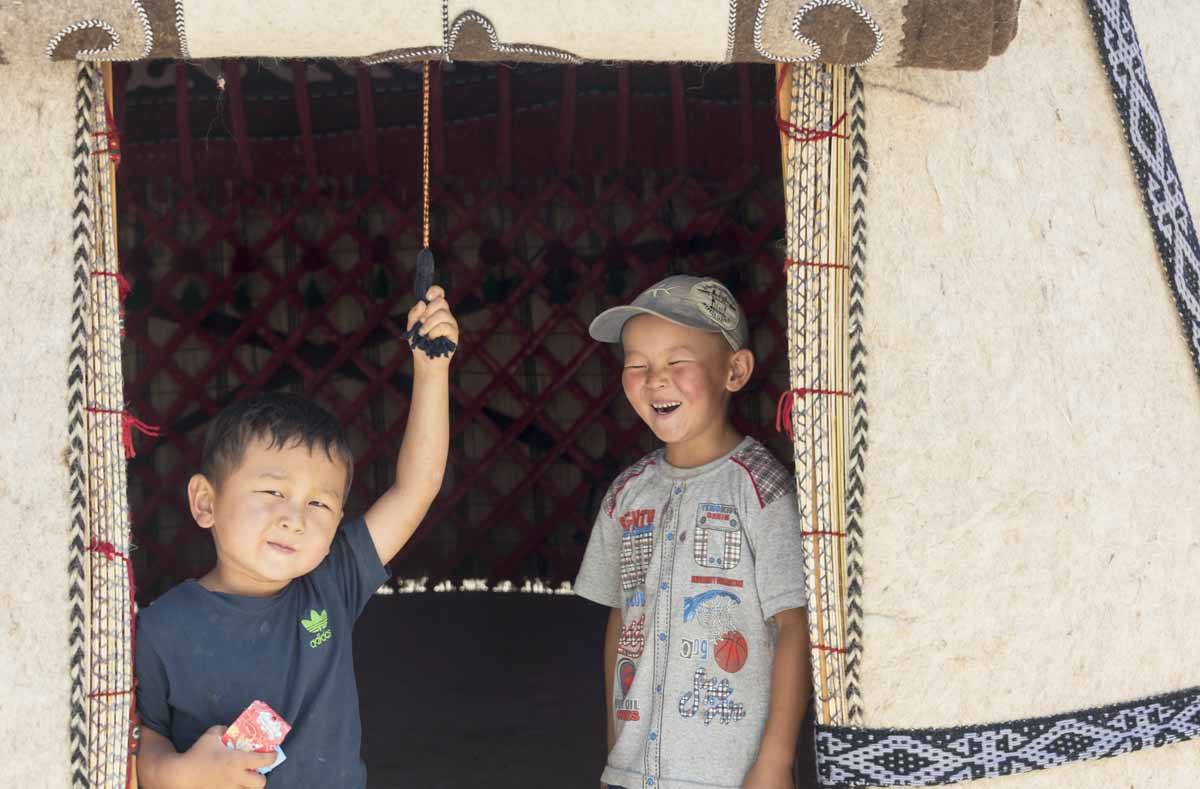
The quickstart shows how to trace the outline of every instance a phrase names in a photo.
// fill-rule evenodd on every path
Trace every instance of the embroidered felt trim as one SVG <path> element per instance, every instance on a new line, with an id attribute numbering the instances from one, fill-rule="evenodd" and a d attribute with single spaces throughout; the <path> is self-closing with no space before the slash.
<path id="1" fill-rule="evenodd" d="M 1149 79 L 1127 0 L 1087 0 L 1099 51 L 1111 85 L 1145 208 L 1175 302 L 1198 376 L 1200 372 L 1200 240 L 1171 151 L 1165 127 Z"/>
<path id="2" fill-rule="evenodd" d="M 1162 696 L 1052 716 L 966 728 L 906 730 L 861 729 L 837 727 L 817 727 L 817 760 L 819 780 L 826 787 L 861 786 L 929 786 L 1029 772 L 1077 761 L 1092 760 L 1174 743 L 1200 736 L 1200 686 Z"/>
<path id="3" fill-rule="evenodd" d="M 87 586 L 85 550 L 88 512 L 86 465 L 86 403 L 85 380 L 88 356 L 87 334 L 89 273 L 94 232 L 91 186 L 92 150 L 92 97 L 96 68 L 92 62 L 81 62 L 77 69 L 75 149 L 73 159 L 75 207 L 73 213 L 73 285 L 71 327 L 71 349 L 68 366 L 68 453 L 71 511 L 69 531 L 68 596 L 70 607 L 69 657 L 70 692 L 69 734 L 72 787 L 88 786 L 87 655 Z"/>

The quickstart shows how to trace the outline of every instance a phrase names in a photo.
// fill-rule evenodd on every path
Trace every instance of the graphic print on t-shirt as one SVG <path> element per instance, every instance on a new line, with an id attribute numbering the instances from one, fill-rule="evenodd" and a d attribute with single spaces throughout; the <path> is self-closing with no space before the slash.
<path id="1" fill-rule="evenodd" d="M 693 675 L 692 688 L 681 696 L 678 705 L 679 714 L 686 719 L 695 717 L 702 710 L 702 720 L 706 726 L 716 719 L 723 724 L 740 721 L 745 718 L 745 709 L 743 704 L 733 701 L 734 687 L 728 679 L 722 678 L 708 677 L 705 668 L 697 668 Z"/>
<path id="2" fill-rule="evenodd" d="M 617 648 L 618 654 L 631 658 L 636 659 L 641 657 L 645 643 L 645 624 L 646 614 L 642 613 L 639 617 L 630 621 L 622 626 L 619 635 Z"/>
<path id="3" fill-rule="evenodd" d="M 652 509 L 637 509 L 626 512 L 618 518 L 622 529 L 622 536 L 620 554 L 620 570 L 622 589 L 627 593 L 643 586 L 653 553 L 655 519 L 656 511 Z"/>
<path id="4" fill-rule="evenodd" d="M 694 561 L 701 567 L 729 570 L 736 567 L 741 558 L 742 534 L 740 519 L 735 506 L 711 503 L 701 503 L 697 514 L 692 545 Z"/>
<path id="5" fill-rule="evenodd" d="M 683 618 L 685 623 L 695 621 L 701 626 L 706 637 L 685 636 L 680 643 L 680 656 L 686 659 L 696 659 L 706 666 L 710 656 L 721 670 L 732 674 L 742 670 L 749 653 L 749 647 L 745 637 L 737 627 L 736 612 L 741 603 L 741 598 L 733 592 L 723 589 L 709 589 L 684 598 Z M 710 582 L 714 579 L 702 579 Z"/>
<path id="6" fill-rule="evenodd" d="M 637 700 L 628 697 L 636 672 L 636 664 L 628 658 L 619 658 L 617 665 L 617 690 L 619 694 L 617 701 L 616 716 L 618 720 L 631 721 L 636 721 L 640 719 Z"/>
<path id="7" fill-rule="evenodd" d="M 332 636 L 332 632 L 329 628 L 327 608 L 318 612 L 314 609 L 310 609 L 309 616 L 301 618 L 300 625 L 310 634 L 314 636 L 309 642 L 309 646 L 315 649 L 329 640 Z"/>

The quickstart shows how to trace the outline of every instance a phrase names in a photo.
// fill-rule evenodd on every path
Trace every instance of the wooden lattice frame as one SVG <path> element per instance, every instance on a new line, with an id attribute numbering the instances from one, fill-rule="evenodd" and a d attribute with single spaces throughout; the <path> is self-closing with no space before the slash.
<path id="1" fill-rule="evenodd" d="M 72 784 L 77 787 L 126 787 L 131 778 L 129 755 L 136 734 L 132 639 L 135 611 L 126 479 L 126 456 L 135 419 L 124 408 L 121 357 L 121 301 L 125 287 L 117 265 L 115 215 L 115 171 L 119 158 L 119 141 L 110 124 L 111 78 L 109 69 L 82 62 L 77 70 L 76 113 L 73 333 L 69 369 L 69 412 L 72 513 L 69 574 L 71 609 L 71 730 Z"/>

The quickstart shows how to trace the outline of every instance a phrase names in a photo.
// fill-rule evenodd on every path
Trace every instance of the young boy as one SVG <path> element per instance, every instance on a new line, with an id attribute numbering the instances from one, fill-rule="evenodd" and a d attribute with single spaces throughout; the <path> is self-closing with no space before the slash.
<path id="1" fill-rule="evenodd" d="M 140 613 L 136 637 L 137 704 L 142 726 L 137 778 L 145 789 L 255 787 L 364 788 L 367 774 L 360 753 L 360 723 L 351 641 L 354 621 L 388 575 L 384 566 L 408 540 L 425 515 L 441 485 L 448 448 L 448 356 L 433 358 L 414 348 L 414 374 L 410 409 L 393 485 L 363 515 L 342 520 L 354 462 L 344 432 L 327 411 L 298 397 L 267 395 L 231 405 L 218 414 L 208 431 L 200 472 L 188 481 L 189 506 L 197 524 L 213 533 L 217 563 L 204 577 L 180 584 Z M 219 737 L 253 700 L 264 700 L 293 727 L 281 746 L 287 758 L 265 777 L 255 771 L 274 763 L 276 755 L 227 750 Z M 408 314 L 408 328 L 421 321 L 420 334 L 458 341 L 458 328 L 440 287 L 433 287 Z"/>
<path id="2" fill-rule="evenodd" d="M 600 781 L 610 788 L 697 789 L 792 789 L 794 750 L 811 687 L 800 526 L 792 477 L 759 442 L 738 434 L 729 417 L 730 397 L 745 386 L 755 366 L 744 313 L 727 289 L 716 280 L 673 275 L 641 293 L 631 305 L 604 311 L 589 327 L 593 339 L 623 345 L 623 392 L 638 415 L 665 445 L 619 474 L 603 500 L 576 583 L 577 594 L 612 608 L 604 642 L 609 756 Z"/>

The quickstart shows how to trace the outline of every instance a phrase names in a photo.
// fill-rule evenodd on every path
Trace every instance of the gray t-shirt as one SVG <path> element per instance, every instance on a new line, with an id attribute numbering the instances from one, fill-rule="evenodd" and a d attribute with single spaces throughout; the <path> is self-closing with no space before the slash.
<path id="1" fill-rule="evenodd" d="M 366 769 L 360 755 L 361 729 L 351 641 L 354 622 L 374 592 L 388 577 L 362 517 L 342 522 L 328 555 L 310 574 L 297 579 L 271 598 L 250 597 L 211 592 L 193 580 L 178 585 L 139 613 L 136 640 L 137 707 L 143 725 L 170 739 L 180 753 L 187 750 L 211 725 L 229 725 L 255 698 L 266 702 L 293 727 L 281 746 L 288 758 L 268 775 L 268 786 L 317 789 L 365 787 Z"/>
<path id="2" fill-rule="evenodd" d="M 769 710 L 775 634 L 771 618 L 781 611 L 806 605 L 801 539 L 793 476 L 758 442 L 747 437 L 729 454 L 698 468 L 684 469 L 671 466 L 660 449 L 639 461 L 616 478 L 602 503 L 575 586 L 578 595 L 623 612 L 612 698 L 617 736 L 601 780 L 613 785 L 662 789 L 739 788 L 757 753 Z"/>

